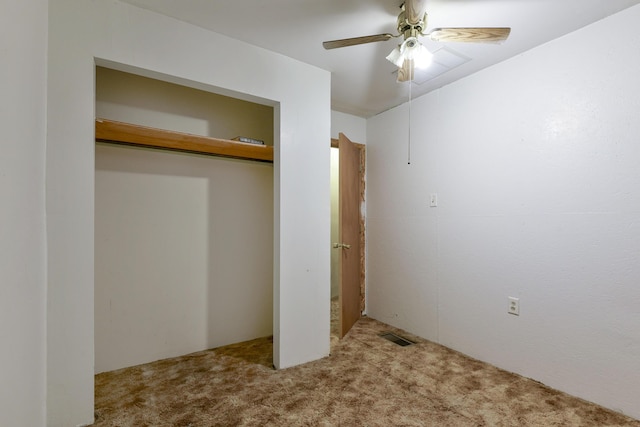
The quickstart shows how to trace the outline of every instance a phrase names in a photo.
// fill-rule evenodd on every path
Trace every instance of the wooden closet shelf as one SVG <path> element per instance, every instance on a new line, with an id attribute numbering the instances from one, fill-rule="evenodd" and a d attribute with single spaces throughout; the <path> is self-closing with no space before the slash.
<path id="1" fill-rule="evenodd" d="M 107 142 L 189 152 L 267 162 L 273 162 L 273 146 L 267 146 L 234 141 L 153 128 L 121 122 L 98 118 L 95 122 L 95 140 L 101 142 Z"/>

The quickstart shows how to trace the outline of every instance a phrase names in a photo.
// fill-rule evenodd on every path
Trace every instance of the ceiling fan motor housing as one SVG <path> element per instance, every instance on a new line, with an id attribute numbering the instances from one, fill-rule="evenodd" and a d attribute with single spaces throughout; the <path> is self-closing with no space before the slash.
<path id="1" fill-rule="evenodd" d="M 397 28 L 399 34 L 403 34 L 405 40 L 411 37 L 417 38 L 418 36 L 423 35 L 423 32 L 426 28 L 427 16 L 426 12 L 423 18 L 415 24 L 410 23 L 406 16 L 406 12 L 404 10 L 398 15 Z"/>

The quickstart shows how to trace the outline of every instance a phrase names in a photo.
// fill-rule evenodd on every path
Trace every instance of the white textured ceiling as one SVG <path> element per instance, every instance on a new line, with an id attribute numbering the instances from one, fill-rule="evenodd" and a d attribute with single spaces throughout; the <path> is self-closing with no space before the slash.
<path id="1" fill-rule="evenodd" d="M 383 33 L 396 34 L 396 19 L 403 0 L 123 0 L 128 3 L 202 27 L 331 71 L 332 75 L 332 109 L 364 117 L 369 117 L 407 101 L 409 91 L 407 83 L 397 83 L 394 72 L 396 67 L 384 58 L 398 43 L 398 39 L 325 51 L 321 41 Z M 412 87 L 413 98 L 426 93 L 472 73 L 575 30 L 640 2 L 640 0 L 427 0 L 428 21 L 427 30 L 437 27 L 462 27 L 505 26 L 513 28 L 509 39 L 501 44 L 439 43 L 423 38 L 423 42 L 432 52 L 445 47 L 449 54 L 464 58 L 466 62 Z M 552 67 L 554 64 L 541 64 L 541 67 Z"/>

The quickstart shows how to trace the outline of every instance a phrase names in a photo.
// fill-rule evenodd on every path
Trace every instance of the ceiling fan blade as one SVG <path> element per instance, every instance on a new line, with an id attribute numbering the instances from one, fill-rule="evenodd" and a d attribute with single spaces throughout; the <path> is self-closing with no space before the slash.
<path id="1" fill-rule="evenodd" d="M 405 59 L 402 66 L 398 68 L 397 78 L 397 82 L 401 82 L 412 81 L 414 76 L 414 60 Z"/>
<path id="2" fill-rule="evenodd" d="M 510 33 L 511 29 L 507 27 L 482 27 L 478 28 L 437 28 L 433 30 L 428 34 L 432 40 L 443 42 L 473 42 L 496 43 L 506 40 Z"/>
<path id="3" fill-rule="evenodd" d="M 350 46 L 382 41 L 386 41 L 396 36 L 386 33 L 385 34 L 381 34 L 366 36 L 343 39 L 322 42 L 325 49 L 332 49 Z"/>
<path id="4" fill-rule="evenodd" d="M 406 18 L 409 24 L 414 25 L 418 24 L 423 19 L 426 12 L 426 0 L 405 0 L 405 8 Z"/>

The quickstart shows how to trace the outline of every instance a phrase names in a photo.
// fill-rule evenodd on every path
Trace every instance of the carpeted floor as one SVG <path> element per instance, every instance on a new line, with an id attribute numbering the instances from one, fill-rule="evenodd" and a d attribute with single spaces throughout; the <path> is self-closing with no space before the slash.
<path id="1" fill-rule="evenodd" d="M 640 426 L 640 422 L 549 388 L 539 383 L 498 369 L 436 344 L 412 336 L 369 318 L 362 318 L 342 341 L 332 336 L 332 353 L 330 357 L 300 366 L 277 371 L 272 368 L 272 339 L 266 338 L 96 375 L 96 427 L 111 426 L 198 426 L 491 426 Z M 414 345 L 401 347 L 378 336 L 383 331 L 391 331 L 415 341 Z"/>

